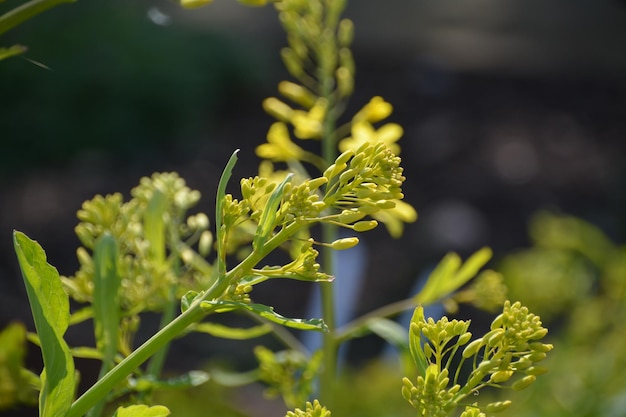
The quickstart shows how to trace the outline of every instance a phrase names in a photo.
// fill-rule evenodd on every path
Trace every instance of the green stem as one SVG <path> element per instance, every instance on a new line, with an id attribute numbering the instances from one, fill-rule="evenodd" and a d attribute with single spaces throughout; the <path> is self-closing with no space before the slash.
<path id="1" fill-rule="evenodd" d="M 200 320 L 208 313 L 200 307 L 200 303 L 196 303 L 186 311 L 180 315 L 159 331 L 133 352 L 91 387 L 73 403 L 65 417 L 80 417 L 84 415 L 96 404 L 102 399 L 122 381 L 143 363 L 169 342 L 183 332 L 190 325 Z"/>

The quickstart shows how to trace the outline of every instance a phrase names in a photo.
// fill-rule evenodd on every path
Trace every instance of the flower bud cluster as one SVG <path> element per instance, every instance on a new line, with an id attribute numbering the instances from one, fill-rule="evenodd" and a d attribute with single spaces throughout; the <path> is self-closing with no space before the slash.
<path id="1" fill-rule="evenodd" d="M 307 401 L 305 407 L 305 411 L 297 408 L 293 411 L 288 411 L 285 417 L 331 417 L 331 412 L 321 405 L 317 399 L 312 403 Z"/>
<path id="2" fill-rule="evenodd" d="M 418 376 L 418 383 L 414 386 L 405 378 L 403 392 L 404 397 L 424 415 L 439 415 L 437 410 L 449 411 L 459 404 L 461 400 L 487 386 L 501 387 L 505 384 L 515 390 L 522 390 L 534 382 L 547 369 L 534 365 L 546 357 L 547 353 L 552 349 L 552 345 L 539 342 L 547 333 L 539 318 L 518 302 L 512 303 L 507 300 L 500 315 L 495 318 L 490 329 L 483 337 L 470 341 L 472 334 L 468 332 L 469 322 L 455 320 L 449 321 L 445 316 L 436 322 L 431 318 L 425 319 L 421 307 L 417 308 L 410 326 L 410 338 L 411 352 L 418 368 L 427 367 L 425 372 Z M 452 384 L 452 388 L 448 389 L 448 367 L 459 350 L 461 357 Z M 504 410 L 512 404 L 510 400 L 488 403 L 484 408 L 489 413 Z M 484 416 L 480 408 L 475 404 L 465 409 L 463 416 Z M 421 398 L 430 398 L 439 407 L 429 411 L 427 402 Z M 471 369 L 467 372 L 462 370 L 467 359 L 471 360 Z M 469 374 L 464 382 L 459 379 L 462 374 Z M 440 375 L 446 373 L 443 377 L 435 379 L 432 375 Z"/>
<path id="3" fill-rule="evenodd" d="M 446 417 L 454 406 L 453 401 L 455 394 L 462 388 L 457 384 L 448 389 L 450 380 L 448 376 L 448 370 L 444 368 L 443 370 L 439 371 L 437 365 L 433 364 L 426 369 L 425 376 L 418 376 L 415 385 L 407 378 L 403 378 L 402 396 L 415 408 L 418 410 L 418 415 L 426 417 Z"/>
<path id="4" fill-rule="evenodd" d="M 80 302 L 91 302 L 93 293 L 94 265 L 91 252 L 97 240 L 105 233 L 109 233 L 119 242 L 120 252 L 117 269 L 122 278 L 120 296 L 121 308 L 133 315 L 144 310 L 160 311 L 167 302 L 172 285 L 183 286 L 195 283 L 198 271 L 187 270 L 188 276 L 176 276 L 169 266 L 170 259 L 155 259 L 153 244 L 145 229 L 147 216 L 152 216 L 163 224 L 163 239 L 175 237 L 179 242 L 168 241 L 165 245 L 171 251 L 177 251 L 176 245 L 184 239 L 187 244 L 200 242 L 202 253 L 209 253 L 213 235 L 208 231 L 209 221 L 205 214 L 199 213 L 185 218 L 187 210 L 198 202 L 200 193 L 187 187 L 184 180 L 175 173 L 156 173 L 149 177 L 142 178 L 139 185 L 131 191 L 132 200 L 124 202 L 120 193 L 104 196 L 97 196 L 83 204 L 77 215 L 80 221 L 75 230 L 83 246 L 76 250 L 80 268 L 73 277 L 63 277 L 63 282 L 70 296 Z M 184 288 L 179 291 L 184 292 L 188 288 Z"/>

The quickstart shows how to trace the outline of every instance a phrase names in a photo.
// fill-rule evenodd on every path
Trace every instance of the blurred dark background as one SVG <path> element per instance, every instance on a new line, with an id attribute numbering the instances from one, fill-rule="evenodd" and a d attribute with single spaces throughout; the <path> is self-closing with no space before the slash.
<path id="1" fill-rule="evenodd" d="M 359 313 L 407 296 L 417 277 L 451 249 L 465 256 L 484 245 L 493 247 L 496 258 L 528 244 L 526 226 L 531 215 L 541 208 L 573 214 L 597 225 L 620 243 L 626 234 L 626 50 L 626 2 L 615 0 L 494 0 L 450 1 L 406 0 L 352 0 L 346 15 L 355 21 L 356 92 L 348 114 L 379 94 L 396 106 L 391 120 L 403 124 L 402 154 L 407 180 L 404 193 L 420 214 L 418 222 L 408 226 L 400 241 L 391 241 L 382 228 L 364 237 L 369 253 L 368 274 L 356 308 Z M 72 275 L 76 268 L 74 227 L 80 203 L 98 194 L 129 191 L 141 178 L 156 171 L 175 170 L 204 195 L 200 209 L 210 211 L 220 172 L 234 148 L 242 148 L 235 177 L 255 175 L 258 163 L 253 148 L 263 141 L 271 119 L 261 110 L 262 99 L 274 94 L 277 82 L 287 77 L 277 54 L 284 41 L 273 8 L 248 9 L 232 1 L 221 0 L 203 9 L 188 12 L 165 0 L 107 1 L 84 0 L 49 11 L 4 36 L 3 45 L 19 43 L 30 47 L 25 55 L 0 63 L 0 326 L 16 318 L 29 322 L 29 309 L 12 248 L 11 231 L 17 228 L 40 242 L 61 274 Z M 285 314 L 296 312 L 308 295 L 296 285 L 274 295 Z M 374 354 L 380 345 L 362 344 L 360 355 Z"/>

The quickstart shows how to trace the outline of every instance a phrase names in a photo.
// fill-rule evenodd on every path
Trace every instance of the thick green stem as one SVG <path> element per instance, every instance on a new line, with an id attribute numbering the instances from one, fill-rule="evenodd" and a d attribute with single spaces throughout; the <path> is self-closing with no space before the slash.
<path id="1" fill-rule="evenodd" d="M 154 335 L 116 366 L 101 379 L 98 381 L 74 402 L 65 417 L 81 417 L 110 392 L 123 380 L 149 358 L 169 342 L 186 330 L 188 326 L 202 319 L 207 313 L 197 303 L 176 318 Z"/>

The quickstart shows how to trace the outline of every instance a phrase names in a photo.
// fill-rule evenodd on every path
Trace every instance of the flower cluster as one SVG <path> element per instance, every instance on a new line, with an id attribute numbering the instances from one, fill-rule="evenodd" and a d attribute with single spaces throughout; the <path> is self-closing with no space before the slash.
<path id="1" fill-rule="evenodd" d="M 410 328 L 410 341 L 411 353 L 420 372 L 414 385 L 408 378 L 404 378 L 402 393 L 405 399 L 424 416 L 445 416 L 460 404 L 463 399 L 485 387 L 502 387 L 509 382 L 508 386 L 514 390 L 522 390 L 534 382 L 537 376 L 545 372 L 545 368 L 534 365 L 545 358 L 553 346 L 539 342 L 547 333 L 547 329 L 543 328 L 539 317 L 531 313 L 518 302 L 512 303 L 506 300 L 502 313 L 493 320 L 490 331 L 482 337 L 470 342 L 472 334 L 467 331 L 470 323 L 467 321 L 449 320 L 445 317 L 435 322 L 431 317 L 427 321 L 420 306 L 415 312 Z M 496 412 L 508 408 L 511 404 L 510 400 L 490 402 L 483 408 L 488 412 Z M 451 382 L 448 373 L 453 359 L 462 348 L 460 360 Z M 472 416 L 480 416 L 482 412 L 476 403 L 466 408 L 463 415 Z M 465 381 L 461 380 L 463 366 L 467 359 L 471 359 L 471 368 Z M 512 379 L 515 374 L 518 378 Z"/>
<path id="2" fill-rule="evenodd" d="M 287 411 L 286 417 L 331 417 L 331 412 L 321 405 L 317 399 L 313 403 L 307 402 L 305 406 L 305 411 L 297 408 L 293 411 Z"/>
<path id="3" fill-rule="evenodd" d="M 195 281 L 194 277 L 176 277 L 170 263 L 175 260 L 168 253 L 178 253 L 181 245 L 199 244 L 200 252 L 206 254 L 210 251 L 212 236 L 208 230 L 209 224 L 208 217 L 202 213 L 186 217 L 186 212 L 198 202 L 200 193 L 187 187 L 184 180 L 174 173 L 159 173 L 142 178 L 139 185 L 131 191 L 132 199 L 125 203 L 120 193 L 104 196 L 97 196 L 83 204 L 77 215 L 80 221 L 76 228 L 76 233 L 83 245 L 76 250 L 80 268 L 73 277 L 62 277 L 67 292 L 78 302 L 91 302 L 93 294 L 93 276 L 94 272 L 93 251 L 97 240 L 106 233 L 111 234 L 120 245 L 118 268 L 122 278 L 120 295 L 122 309 L 130 314 L 135 314 L 145 310 L 160 311 L 168 301 L 172 286 Z"/>

